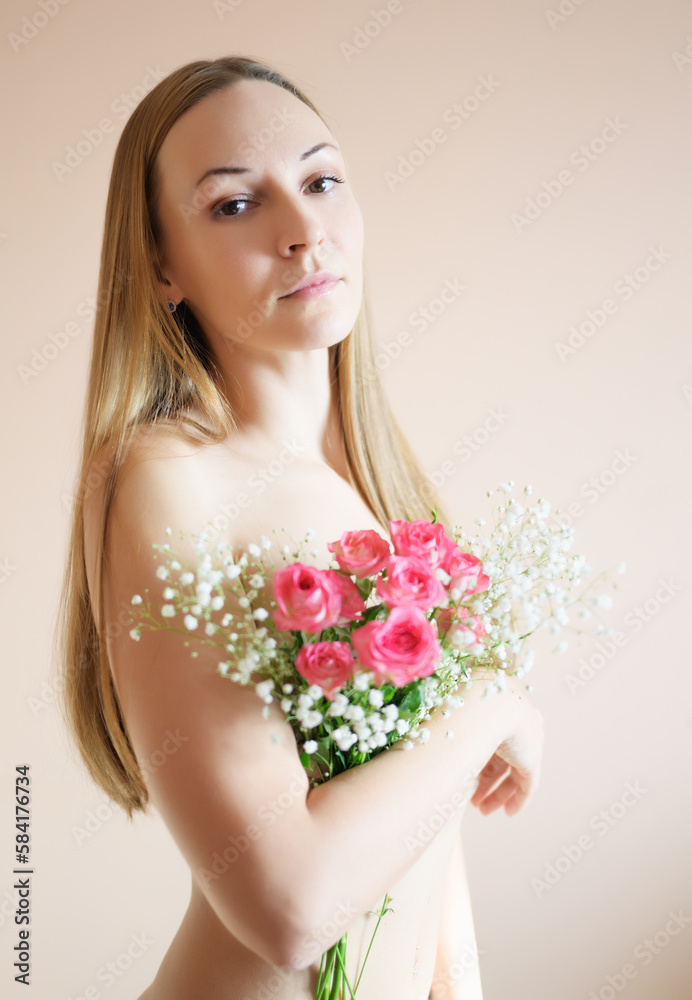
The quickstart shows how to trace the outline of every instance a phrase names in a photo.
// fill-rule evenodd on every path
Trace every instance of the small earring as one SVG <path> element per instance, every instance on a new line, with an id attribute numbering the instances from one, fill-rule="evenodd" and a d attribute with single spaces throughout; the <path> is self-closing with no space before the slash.
<path id="1" fill-rule="evenodd" d="M 170 300 L 168 300 L 168 305 L 169 309 L 171 312 L 175 312 L 176 308 L 176 303 Z"/>

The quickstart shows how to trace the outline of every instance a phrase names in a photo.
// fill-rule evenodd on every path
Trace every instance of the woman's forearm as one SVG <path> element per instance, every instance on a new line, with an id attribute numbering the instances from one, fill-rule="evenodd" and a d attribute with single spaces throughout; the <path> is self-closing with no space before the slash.
<path id="1" fill-rule="evenodd" d="M 463 693 L 464 703 L 445 719 L 437 708 L 425 724 L 430 732 L 429 742 L 404 750 L 399 743 L 361 765 L 342 773 L 310 791 L 307 800 L 308 822 L 302 838 L 311 863 L 300 868 L 308 876 L 301 879 L 301 901 L 306 926 L 323 927 L 329 924 L 338 908 L 348 906 L 353 921 L 370 908 L 404 875 L 448 819 L 470 798 L 476 787 L 478 775 L 502 741 L 510 735 L 517 710 L 518 694 L 511 688 L 483 699 L 483 681 Z M 454 734 L 451 739 L 445 735 L 450 729 Z"/>

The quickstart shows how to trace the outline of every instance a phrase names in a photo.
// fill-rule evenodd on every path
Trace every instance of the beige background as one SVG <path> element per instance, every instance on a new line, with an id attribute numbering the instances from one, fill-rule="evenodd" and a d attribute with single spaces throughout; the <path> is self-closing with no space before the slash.
<path id="1" fill-rule="evenodd" d="M 692 355 L 690 350 L 692 7 L 676 0 L 505 0 L 495 3 L 410 0 L 354 55 L 342 49 L 385 3 L 236 0 L 220 11 L 210 2 L 72 0 L 44 18 L 38 0 L 11 0 L 2 11 L 3 196 L 0 217 L 3 291 L 1 594 L 4 644 L 0 845 L 0 990 L 4 997 L 29 995 L 13 982 L 11 781 L 15 764 L 30 763 L 33 777 L 33 998 L 76 1000 L 91 986 L 109 1000 L 132 998 L 150 982 L 183 914 L 189 891 L 188 871 L 158 816 L 128 825 L 70 757 L 55 706 L 50 644 L 65 547 L 90 345 L 89 297 L 94 295 L 109 172 L 127 101 L 136 102 L 151 68 L 164 74 L 192 59 L 235 53 L 265 58 L 306 89 L 326 116 L 346 153 L 366 222 L 366 263 L 385 384 L 410 439 L 460 522 L 487 512 L 485 490 L 511 478 L 564 508 L 574 502 L 576 546 L 598 570 L 628 563 L 614 607 L 603 619 L 626 636 L 622 646 L 582 688 L 570 693 L 564 677 L 598 652 L 593 641 L 555 657 L 546 633 L 532 681 L 547 727 L 544 773 L 538 798 L 515 818 L 469 812 L 464 830 L 486 1000 L 582 1000 L 619 995 L 619 971 L 630 962 L 636 973 L 623 990 L 627 1000 L 689 1000 L 692 990 L 692 925 L 670 938 L 664 929 L 671 910 L 692 918 L 690 771 L 692 724 L 690 654 L 689 431 L 692 420 Z M 114 127 L 77 167 L 58 178 L 54 164 L 106 117 Z M 438 127 L 444 140 L 393 190 L 386 176 Z M 424 331 L 413 315 L 434 299 L 448 278 L 466 288 Z M 97 976 L 104 963 L 117 961 L 138 933 L 151 943 L 111 987 Z M 556 349 L 609 298 L 616 305 L 564 361 Z M 594 846 L 569 867 L 563 851 L 589 833 Z M 518 228 L 513 217 L 541 192 L 536 220 Z M 548 891 L 533 886 L 558 859 L 563 872 Z M 658 953 L 646 963 L 638 944 L 658 934 Z M 24 45 L 10 38 L 33 20 L 40 26 Z M 505 414 L 495 431 L 479 433 L 493 408 Z M 625 808 L 619 804 L 629 781 L 644 790 Z M 454 128 L 449 110 L 457 101 L 468 115 Z M 601 834 L 596 817 L 604 808 L 614 824 Z M 466 434 L 476 447 L 465 460 L 458 452 Z M 635 626 L 635 608 L 648 602 L 645 625 Z M 637 286 L 625 296 L 623 281 L 638 270 Z M 609 118 L 621 131 L 599 140 Z M 80 328 L 70 339 L 58 336 L 71 321 Z M 474 100 L 481 76 L 493 83 Z M 627 468 L 614 463 L 618 451 L 629 455 Z M 573 180 L 556 196 L 565 169 Z M 593 160 L 574 154 L 585 143 Z"/>

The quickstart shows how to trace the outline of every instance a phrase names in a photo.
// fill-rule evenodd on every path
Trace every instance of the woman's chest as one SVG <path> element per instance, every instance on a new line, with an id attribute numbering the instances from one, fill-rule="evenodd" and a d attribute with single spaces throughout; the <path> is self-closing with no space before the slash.
<path id="1" fill-rule="evenodd" d="M 207 477 L 213 497 L 207 531 L 211 540 L 232 538 L 234 545 L 242 548 L 251 543 L 259 544 L 263 535 L 279 550 L 288 545 L 293 559 L 297 545 L 302 545 L 305 560 L 324 568 L 333 562 L 333 555 L 327 548 L 327 543 L 337 541 L 345 531 L 372 529 L 388 540 L 389 534 L 354 488 L 328 466 L 303 462 L 289 454 L 264 463 L 210 461 L 207 467 Z"/>

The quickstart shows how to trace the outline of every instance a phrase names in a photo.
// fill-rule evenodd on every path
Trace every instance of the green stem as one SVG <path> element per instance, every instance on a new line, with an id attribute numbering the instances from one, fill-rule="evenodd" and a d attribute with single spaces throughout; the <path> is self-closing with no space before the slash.
<path id="1" fill-rule="evenodd" d="M 323 953 L 321 957 L 320 965 L 318 973 L 318 977 L 316 989 L 316 997 L 319 997 L 322 988 L 324 975 L 324 969 L 325 957 L 326 953 Z"/>
<path id="2" fill-rule="evenodd" d="M 332 970 L 334 965 L 335 953 L 335 945 L 326 952 L 326 961 L 323 980 L 319 983 L 316 992 L 315 1000 L 328 1000 L 329 995 L 327 992 L 332 974 Z"/>
<path id="3" fill-rule="evenodd" d="M 342 1000 L 341 993 L 342 977 L 338 959 L 341 959 L 341 951 L 343 939 L 340 939 L 332 948 L 336 961 L 334 965 L 334 973 L 332 981 L 331 988 L 329 995 L 329 1000 Z"/>
<path id="4" fill-rule="evenodd" d="M 387 911 L 387 904 L 392 901 L 390 896 L 386 895 L 381 909 L 379 913 L 377 922 L 370 941 L 361 970 L 355 985 L 354 992 L 356 992 L 366 964 L 374 938 L 382 918 Z"/>
<path id="5" fill-rule="evenodd" d="M 337 955 L 341 968 L 342 977 L 347 987 L 352 1000 L 355 998 L 355 993 L 349 982 L 346 972 L 345 963 L 346 951 L 347 935 L 345 934 L 341 940 L 342 946 Z"/>

